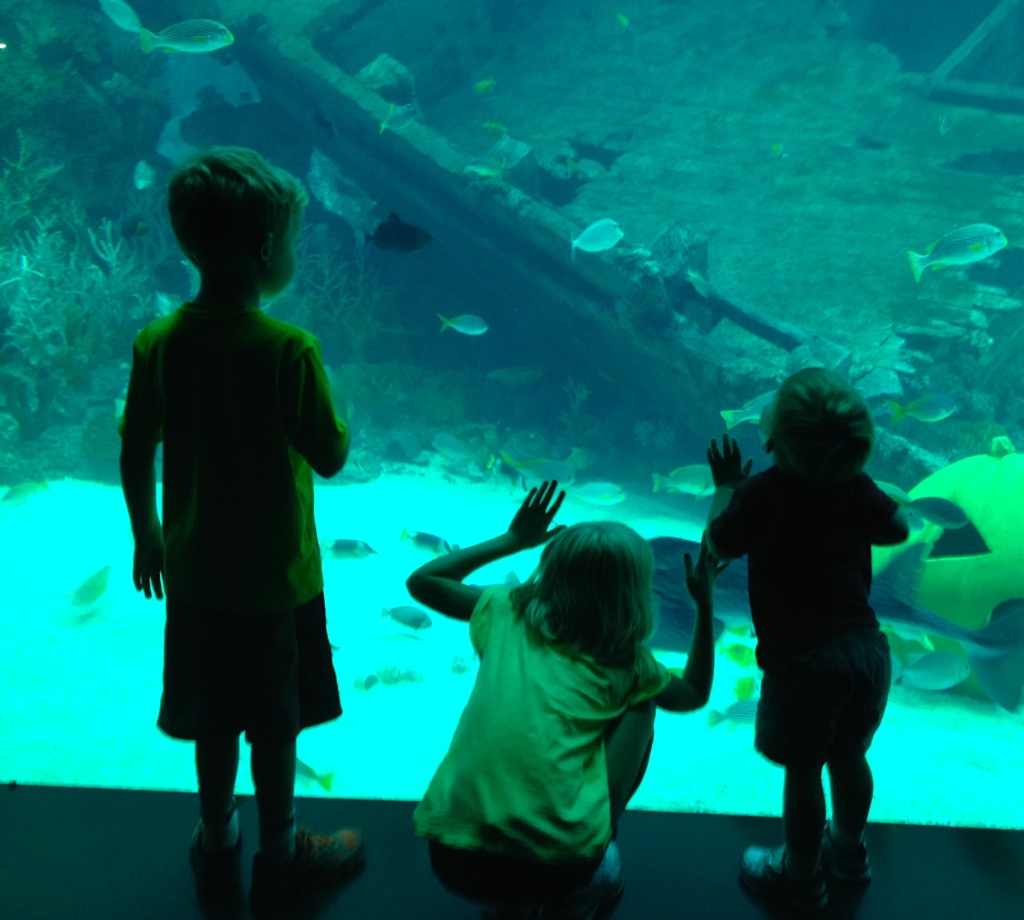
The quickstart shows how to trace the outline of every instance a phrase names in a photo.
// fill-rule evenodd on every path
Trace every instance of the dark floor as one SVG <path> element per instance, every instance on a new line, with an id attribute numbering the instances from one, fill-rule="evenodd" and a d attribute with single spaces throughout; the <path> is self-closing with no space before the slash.
<path id="1" fill-rule="evenodd" d="M 142 920 L 241 920 L 250 916 L 244 894 L 214 908 L 200 908 L 195 899 L 187 852 L 197 813 L 197 796 L 185 794 L 21 786 L 0 789 L 0 919 L 5 920 Z M 891 825 L 871 825 L 868 838 L 876 878 L 863 895 L 832 886 L 830 904 L 821 918 L 1015 920 L 1024 916 L 1024 833 Z M 745 894 L 737 882 L 738 859 L 745 844 L 777 842 L 781 826 L 773 819 L 639 812 L 628 812 L 620 825 L 619 842 L 627 873 L 627 889 L 616 920 L 777 917 L 785 912 L 762 909 Z M 344 888 L 316 898 L 288 912 L 286 917 L 358 920 L 472 920 L 478 911 L 447 894 L 431 875 L 424 843 L 411 833 L 412 802 L 300 799 L 298 821 L 320 832 L 355 823 L 367 836 L 367 869 Z M 250 798 L 239 808 L 244 842 L 243 892 L 247 887 L 257 836 L 254 803 Z"/>

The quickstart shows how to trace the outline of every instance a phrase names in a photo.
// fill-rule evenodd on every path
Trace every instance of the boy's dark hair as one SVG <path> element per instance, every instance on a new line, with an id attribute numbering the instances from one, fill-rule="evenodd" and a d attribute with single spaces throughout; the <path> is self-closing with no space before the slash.
<path id="1" fill-rule="evenodd" d="M 857 390 L 840 375 L 820 367 L 802 369 L 782 382 L 762 421 L 762 430 L 780 468 L 802 478 L 829 483 L 847 482 L 861 473 L 868 462 L 874 443 L 874 425 L 867 405 Z"/>
<path id="2" fill-rule="evenodd" d="M 255 151 L 239 147 L 221 147 L 194 155 L 180 164 L 170 177 L 168 187 L 168 207 L 174 233 L 183 252 L 201 271 L 246 255 L 259 253 L 269 235 L 283 236 L 309 200 L 300 182 L 288 172 L 271 165 Z"/>

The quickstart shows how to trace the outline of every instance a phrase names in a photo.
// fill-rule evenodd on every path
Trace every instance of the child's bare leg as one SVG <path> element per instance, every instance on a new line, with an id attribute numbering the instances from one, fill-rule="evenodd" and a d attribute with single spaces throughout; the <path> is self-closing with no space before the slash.
<path id="1" fill-rule="evenodd" d="M 264 857 L 277 862 L 288 862 L 295 854 L 294 790 L 296 771 L 296 745 L 294 741 L 284 746 L 262 743 L 252 743 L 251 766 L 258 812 L 260 832 L 260 852 Z"/>
<path id="2" fill-rule="evenodd" d="M 859 844 L 866 824 L 873 796 L 873 776 L 865 756 L 861 754 L 837 757 L 827 762 L 831 784 L 832 814 L 830 833 L 833 841 L 839 849 L 850 849 Z"/>
<path id="3" fill-rule="evenodd" d="M 229 735 L 196 740 L 195 753 L 202 823 L 202 844 L 205 850 L 215 850 L 233 847 L 238 837 L 238 821 L 235 813 L 234 790 L 239 760 L 239 737 Z"/>
<path id="4" fill-rule="evenodd" d="M 785 771 L 783 822 L 787 866 L 796 876 L 807 876 L 814 872 L 818 864 L 822 834 L 825 822 L 825 805 L 820 766 L 786 766 Z"/>
<path id="5" fill-rule="evenodd" d="M 653 742 L 653 729 L 656 709 L 652 700 L 628 709 L 605 732 L 605 754 L 608 777 L 612 824 L 614 828 L 640 783 L 646 770 Z"/>

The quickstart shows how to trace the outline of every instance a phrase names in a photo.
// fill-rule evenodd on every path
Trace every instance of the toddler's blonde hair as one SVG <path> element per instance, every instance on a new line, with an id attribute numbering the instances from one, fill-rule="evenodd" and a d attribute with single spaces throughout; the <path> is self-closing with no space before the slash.
<path id="1" fill-rule="evenodd" d="M 181 163 L 170 176 L 168 187 L 168 208 L 174 233 L 183 252 L 202 272 L 249 254 L 259 255 L 269 233 L 277 237 L 286 233 L 308 202 L 308 197 L 299 180 L 285 170 L 273 166 L 255 151 L 240 147 L 221 147 L 194 155 Z"/>
<path id="2" fill-rule="evenodd" d="M 652 590 L 654 559 L 649 545 L 636 531 L 621 523 L 605 521 L 576 524 L 555 535 L 543 549 L 539 566 L 527 581 L 512 592 L 513 603 L 532 629 L 545 639 L 607 663 L 631 660 L 640 646 L 653 635 L 657 624 L 656 609 Z"/>
<path id="3" fill-rule="evenodd" d="M 874 425 L 867 405 L 858 391 L 840 375 L 820 367 L 804 368 L 784 380 L 761 420 L 762 437 L 773 452 L 779 467 L 801 478 L 829 483 L 847 482 L 861 473 L 869 460 L 874 442 Z"/>

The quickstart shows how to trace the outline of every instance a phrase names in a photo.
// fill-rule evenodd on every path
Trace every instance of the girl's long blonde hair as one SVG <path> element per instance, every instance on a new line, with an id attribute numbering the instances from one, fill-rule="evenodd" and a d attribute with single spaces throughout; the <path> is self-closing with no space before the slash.
<path id="1" fill-rule="evenodd" d="M 640 646 L 653 635 L 657 624 L 656 608 L 652 591 L 654 560 L 649 544 L 635 531 L 622 523 L 605 521 L 576 524 L 557 534 L 544 548 L 538 567 L 526 582 L 512 591 L 512 602 L 531 628 L 545 639 L 589 656 L 596 660 L 609 663 L 632 658 Z"/>

